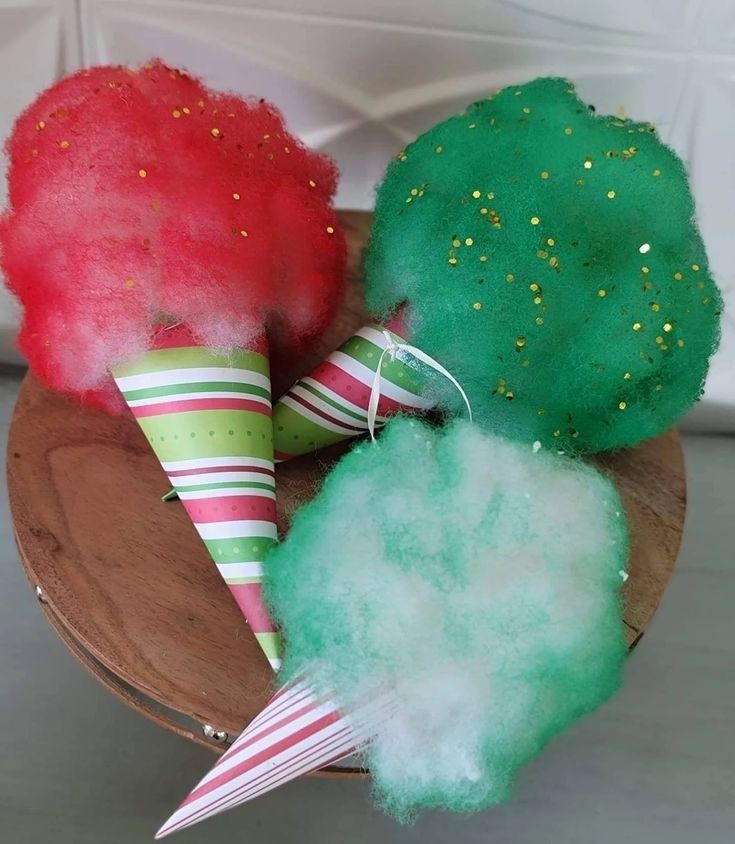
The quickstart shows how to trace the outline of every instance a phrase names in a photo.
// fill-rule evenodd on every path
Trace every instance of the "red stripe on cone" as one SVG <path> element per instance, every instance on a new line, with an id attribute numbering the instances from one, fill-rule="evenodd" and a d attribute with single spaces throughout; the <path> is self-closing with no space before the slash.
<path id="1" fill-rule="evenodd" d="M 170 401 L 163 401 L 153 404 L 132 406 L 131 411 L 136 418 L 140 418 L 166 414 L 214 410 L 225 410 L 248 411 L 262 414 L 271 417 L 271 407 L 263 403 L 247 399 L 229 398 L 202 398 L 200 399 L 185 399 Z"/>
<path id="2" fill-rule="evenodd" d="M 276 503 L 274 499 L 257 495 L 232 495 L 201 499 L 184 499 L 182 502 L 191 520 L 196 524 L 203 524 L 241 520 L 276 521 Z"/>
<path id="3" fill-rule="evenodd" d="M 328 359 L 317 366 L 310 377 L 365 411 L 368 409 L 371 388 L 354 377 Z M 411 412 L 415 412 L 415 408 L 408 407 L 390 398 L 381 392 L 378 408 L 379 415 L 390 415 L 405 409 Z"/>
<path id="4" fill-rule="evenodd" d="M 262 584 L 257 582 L 239 584 L 227 583 L 230 591 L 253 633 L 268 633 L 274 631 L 274 625 L 266 606 L 262 593 Z"/>

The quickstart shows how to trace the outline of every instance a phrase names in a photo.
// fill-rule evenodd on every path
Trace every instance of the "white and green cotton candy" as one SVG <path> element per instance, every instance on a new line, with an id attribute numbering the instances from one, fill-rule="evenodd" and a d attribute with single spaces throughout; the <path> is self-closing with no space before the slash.
<path id="1" fill-rule="evenodd" d="M 398 711 L 365 752 L 379 803 L 403 820 L 425 807 L 471 812 L 508 798 L 520 767 L 569 724 L 605 701 L 620 683 L 626 648 L 622 626 L 620 588 L 629 550 L 625 519 L 614 484 L 580 461 L 505 441 L 463 421 L 441 430 L 407 418 L 394 420 L 377 442 L 358 445 L 332 471 L 318 496 L 297 513 L 288 536 L 268 559 L 267 598 L 283 628 L 287 645 L 285 677 L 306 673 L 315 689 L 332 694 L 345 708 L 390 690 L 397 700 Z"/>

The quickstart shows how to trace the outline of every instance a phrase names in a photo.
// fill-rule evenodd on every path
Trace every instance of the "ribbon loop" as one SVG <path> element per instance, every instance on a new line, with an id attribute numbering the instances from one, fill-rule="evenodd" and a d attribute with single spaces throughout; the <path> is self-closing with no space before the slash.
<path id="1" fill-rule="evenodd" d="M 391 361 L 395 361 L 398 354 L 402 352 L 408 354 L 445 377 L 457 390 L 462 397 L 466 406 L 470 421 L 472 421 L 472 410 L 468 397 L 459 382 L 444 366 L 420 349 L 407 343 L 396 341 L 390 332 L 384 329 L 382 333 L 387 343 L 381 353 L 373 378 L 368 406 L 367 423 L 371 439 L 375 440 L 375 426 L 380 396 L 380 391 L 383 362 L 388 355 Z"/>

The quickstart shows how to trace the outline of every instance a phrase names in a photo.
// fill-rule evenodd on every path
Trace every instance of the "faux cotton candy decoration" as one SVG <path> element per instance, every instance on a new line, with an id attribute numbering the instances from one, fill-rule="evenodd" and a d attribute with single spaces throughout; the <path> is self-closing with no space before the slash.
<path id="1" fill-rule="evenodd" d="M 311 152 L 287 132 L 279 112 L 269 103 L 211 91 L 186 74 L 155 62 L 138 71 L 104 66 L 80 72 L 49 89 L 19 118 L 9 142 L 9 209 L 0 222 L 0 243 L 7 282 L 24 307 L 20 344 L 34 372 L 49 386 L 95 400 L 110 409 L 128 404 L 273 668 L 280 666 L 280 640 L 261 599 L 262 560 L 277 538 L 270 391 L 269 340 L 295 352 L 319 334 L 338 307 L 345 259 L 344 241 L 331 206 L 337 175 L 331 160 Z"/>
<path id="2" fill-rule="evenodd" d="M 377 443 L 358 446 L 333 469 L 319 496 L 297 513 L 287 539 L 270 553 L 266 594 L 285 631 L 287 647 L 286 676 L 306 673 L 315 689 L 330 690 L 346 708 L 394 692 L 399 712 L 365 752 L 381 803 L 401 818 L 420 808 L 441 807 L 461 811 L 475 810 L 508 798 L 519 768 L 572 721 L 602 703 L 619 685 L 625 652 L 619 590 L 629 550 L 624 515 L 614 486 L 595 470 L 573 460 L 499 439 L 464 421 L 442 432 L 405 418 L 392 422 Z"/>
<path id="3" fill-rule="evenodd" d="M 118 67 L 99 67 L 77 73 L 45 91 L 20 117 L 9 140 L 9 209 L 0 226 L 3 270 L 24 311 L 19 344 L 37 375 L 54 388 L 84 395 L 108 382 L 107 370 L 149 348 L 154 324 L 185 322 L 197 342 L 216 348 L 250 347 L 265 330 L 293 355 L 320 334 L 339 306 L 345 257 L 344 242 L 331 205 L 337 174 L 331 159 L 308 150 L 288 132 L 276 107 L 265 101 L 213 91 L 183 72 L 153 62 L 136 71 Z M 120 403 L 112 389 L 103 399 L 108 408 Z"/>
<path id="4" fill-rule="evenodd" d="M 599 117 L 577 97 L 571 83 L 562 79 L 542 79 L 505 89 L 424 133 L 394 159 L 379 190 L 365 269 L 367 302 L 383 321 L 403 305 L 408 340 L 449 368 L 467 391 L 476 419 L 489 429 L 520 440 L 572 450 L 598 451 L 633 445 L 666 430 L 700 395 L 710 356 L 717 343 L 721 301 L 709 270 L 682 161 L 659 140 L 653 126 L 611 116 Z"/>

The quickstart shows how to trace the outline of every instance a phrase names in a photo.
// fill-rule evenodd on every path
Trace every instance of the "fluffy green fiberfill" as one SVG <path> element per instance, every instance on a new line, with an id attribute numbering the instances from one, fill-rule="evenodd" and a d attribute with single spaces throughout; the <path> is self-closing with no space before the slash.
<path id="1" fill-rule="evenodd" d="M 491 430 L 528 443 L 535 441 L 572 451 L 597 451 L 632 445 L 666 430 L 700 395 L 710 355 L 718 343 L 721 299 L 709 271 L 684 167 L 676 154 L 661 142 L 652 126 L 610 116 L 598 117 L 576 95 L 571 83 L 562 79 L 538 79 L 525 85 L 507 88 L 426 132 L 393 160 L 378 193 L 374 223 L 365 263 L 367 303 L 384 320 L 405 302 L 409 339 L 453 371 L 469 395 L 477 421 Z"/>
<path id="2" fill-rule="evenodd" d="M 267 597 L 284 630 L 287 647 L 285 678 L 306 674 L 317 691 L 333 695 L 347 709 L 389 690 L 395 693 L 399 711 L 365 752 L 379 803 L 403 820 L 420 808 L 441 807 L 458 811 L 476 810 L 508 798 L 519 768 L 569 723 L 602 703 L 618 687 L 626 651 L 621 621 L 620 588 L 628 548 L 625 518 L 614 486 L 598 472 L 576 460 L 502 440 L 463 420 L 441 431 L 416 420 L 400 418 L 392 422 L 377 442 L 360 444 L 333 469 L 318 497 L 297 512 L 287 538 L 268 558 Z"/>

